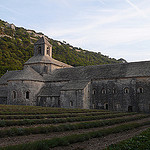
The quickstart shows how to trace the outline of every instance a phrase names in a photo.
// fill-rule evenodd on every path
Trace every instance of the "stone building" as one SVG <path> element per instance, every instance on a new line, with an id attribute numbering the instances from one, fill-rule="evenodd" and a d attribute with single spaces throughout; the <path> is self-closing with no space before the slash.
<path id="1" fill-rule="evenodd" d="M 99 109 L 105 109 L 119 111 L 129 111 L 146 112 L 150 112 L 150 61 L 118 64 L 106 65 L 99 65 L 82 67 L 73 67 L 52 58 L 52 46 L 45 37 L 43 37 L 37 41 L 34 46 L 34 56 L 27 61 L 24 65 L 24 69 L 16 71 L 9 71 L 0 78 L 0 104 L 23 105 L 32 105 L 54 107 L 70 108 Z"/>

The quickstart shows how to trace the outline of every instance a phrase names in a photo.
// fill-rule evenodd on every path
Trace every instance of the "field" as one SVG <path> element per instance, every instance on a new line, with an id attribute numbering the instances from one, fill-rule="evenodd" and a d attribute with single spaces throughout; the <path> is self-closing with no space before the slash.
<path id="1" fill-rule="evenodd" d="M 134 139 L 140 139 L 143 143 L 142 139 L 147 141 L 150 147 L 150 130 L 148 129 L 150 126 L 150 114 L 141 114 L 133 112 L 131 113 L 116 112 L 112 112 L 104 110 L 99 110 L 93 109 L 89 110 L 81 109 L 70 109 L 54 108 L 44 107 L 26 106 L 22 106 L 0 105 L 0 150 L 51 150 L 49 149 L 58 150 L 98 150 L 102 149 L 113 150 L 125 150 L 130 149 L 129 146 L 134 146 L 139 144 L 140 142 L 137 144 L 133 143 Z M 113 144 L 120 142 L 122 142 L 116 145 Z M 138 134 L 144 131 L 141 135 Z M 134 136 L 136 136 L 131 139 L 128 139 Z M 143 137 L 141 139 L 139 137 Z"/>

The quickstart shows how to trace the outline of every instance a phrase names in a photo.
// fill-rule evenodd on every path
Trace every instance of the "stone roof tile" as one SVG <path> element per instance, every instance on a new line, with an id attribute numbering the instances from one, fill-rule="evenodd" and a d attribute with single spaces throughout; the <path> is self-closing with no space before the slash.
<path id="1" fill-rule="evenodd" d="M 51 81 L 70 80 L 82 80 L 101 79 L 116 78 L 133 77 L 137 77 L 150 76 L 150 61 L 144 61 L 142 62 L 136 62 L 119 64 L 103 65 L 88 66 L 84 67 L 84 66 L 79 67 L 69 68 L 58 69 L 52 72 L 52 74 L 46 77 L 46 80 Z"/>
<path id="2" fill-rule="evenodd" d="M 38 44 L 44 44 L 44 43 L 48 45 L 51 45 L 48 41 L 46 37 L 44 36 L 42 36 L 35 44 L 35 45 Z"/>
<path id="3" fill-rule="evenodd" d="M 66 84 L 61 88 L 61 91 L 68 90 L 81 90 L 85 88 L 88 84 L 90 81 L 86 81 L 82 80 L 80 81 L 73 81 Z"/>
<path id="4" fill-rule="evenodd" d="M 39 93 L 38 96 L 60 96 L 60 88 L 61 90 L 62 86 L 60 86 L 49 84 L 45 85 L 47 86 L 42 87 L 42 88 Z"/>
<path id="5" fill-rule="evenodd" d="M 25 80 L 40 81 L 44 81 L 43 77 L 33 69 L 29 66 L 25 67 L 22 71 L 21 69 L 18 73 L 17 72 L 15 76 L 9 78 L 8 81 L 11 80 Z"/>
<path id="6" fill-rule="evenodd" d="M 69 65 L 54 59 L 52 57 L 40 55 L 38 55 L 36 56 L 31 57 L 28 61 L 24 63 L 26 65 L 30 64 L 41 63 L 54 64 L 58 66 L 69 67 L 73 67 Z"/>
<path id="7" fill-rule="evenodd" d="M 0 84 L 7 84 L 8 79 L 15 77 L 21 70 L 16 70 L 18 71 L 7 71 L 0 79 Z"/>

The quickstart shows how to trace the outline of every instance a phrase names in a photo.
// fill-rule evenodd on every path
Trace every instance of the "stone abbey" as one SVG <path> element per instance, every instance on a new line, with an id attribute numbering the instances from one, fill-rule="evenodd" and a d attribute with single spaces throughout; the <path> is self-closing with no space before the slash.
<path id="1" fill-rule="evenodd" d="M 150 112 L 150 61 L 127 63 L 107 65 L 99 65 L 82 67 L 73 67 L 52 58 L 52 46 L 43 35 L 34 45 L 34 56 L 30 58 L 27 62 L 25 62 L 23 70 L 11 71 L 6 72 L 0 79 L 0 104 L 21 105 L 48 106 L 49 107 L 75 108 L 92 109 L 105 109 L 119 111 L 127 111 L 146 112 Z"/>

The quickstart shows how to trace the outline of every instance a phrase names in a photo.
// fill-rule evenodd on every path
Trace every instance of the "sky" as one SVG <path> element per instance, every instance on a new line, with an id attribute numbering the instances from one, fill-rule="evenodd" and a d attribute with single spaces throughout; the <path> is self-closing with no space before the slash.
<path id="1" fill-rule="evenodd" d="M 150 60 L 150 0 L 23 0 L 25 1 L 17 0 L 1 0 L 0 5 L 0 19 L 1 19 L 10 23 L 14 23 L 16 26 L 23 27 L 27 29 L 31 29 L 37 32 L 41 32 L 48 36 L 49 38 L 53 38 L 55 40 L 65 41 L 70 44 L 77 47 L 95 52 L 99 52 L 112 58 L 117 58 L 115 59 L 123 58 L 129 62 L 138 61 L 143 61 Z"/>

